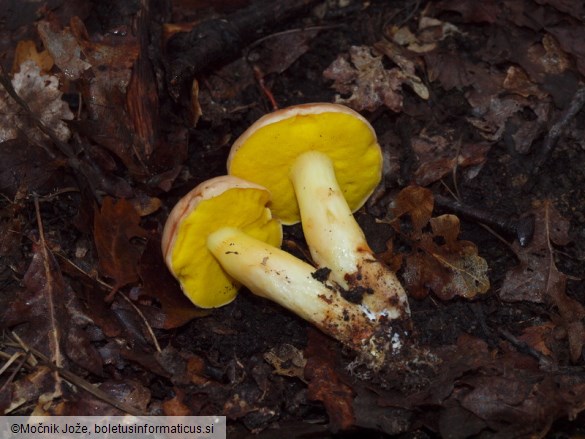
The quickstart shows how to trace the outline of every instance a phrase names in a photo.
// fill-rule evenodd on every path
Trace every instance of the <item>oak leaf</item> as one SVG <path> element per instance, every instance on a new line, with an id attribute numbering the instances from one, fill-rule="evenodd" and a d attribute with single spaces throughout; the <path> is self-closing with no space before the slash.
<path id="1" fill-rule="evenodd" d="M 490 284 L 487 274 L 488 268 L 486 261 L 478 255 L 477 247 L 471 242 L 457 239 L 460 232 L 459 219 L 454 215 L 443 215 L 433 218 L 429 217 L 432 211 L 433 201 L 432 193 L 426 188 L 411 186 L 402 190 L 397 198 L 393 211 L 396 218 L 392 223 L 396 231 L 406 238 L 412 248 L 411 252 L 406 255 L 403 275 L 408 292 L 415 297 L 422 298 L 431 290 L 444 301 L 456 296 L 472 298 L 489 290 Z M 404 225 L 398 222 L 407 215 L 411 219 L 411 229 L 403 231 Z M 426 200 L 422 204 L 419 200 Z M 431 229 L 429 233 L 427 225 Z"/>
<path id="2" fill-rule="evenodd" d="M 403 104 L 402 85 L 407 83 L 423 99 L 428 99 L 428 91 L 419 78 L 412 73 L 399 68 L 385 69 L 383 63 L 383 57 L 374 52 L 368 46 L 352 46 L 348 55 L 341 55 L 323 72 L 323 76 L 334 81 L 333 87 L 343 95 L 350 95 L 346 98 L 336 96 L 336 102 L 345 104 L 359 111 L 364 110 L 373 111 L 383 105 L 396 112 L 401 112 Z"/>

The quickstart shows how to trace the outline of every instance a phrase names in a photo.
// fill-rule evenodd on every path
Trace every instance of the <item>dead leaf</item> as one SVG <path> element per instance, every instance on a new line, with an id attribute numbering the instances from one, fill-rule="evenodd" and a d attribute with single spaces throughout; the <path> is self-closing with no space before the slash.
<path id="1" fill-rule="evenodd" d="M 581 24 L 569 25 L 565 24 L 562 26 L 557 26 L 546 28 L 557 39 L 560 46 L 564 51 L 574 56 L 577 63 L 577 69 L 581 75 L 585 75 L 585 30 Z M 557 63 L 564 58 L 562 51 L 559 50 L 558 46 L 555 47 L 551 45 L 548 53 L 554 53 L 552 61 Z M 570 66 L 567 59 L 562 65 L 566 67 Z"/>
<path id="2" fill-rule="evenodd" d="M 394 218 L 392 224 L 396 231 L 407 239 L 412 249 L 405 257 L 405 266 L 403 274 L 407 290 L 413 297 L 424 298 L 431 289 L 442 300 L 448 300 L 456 295 L 468 298 L 472 298 L 489 290 L 490 284 L 487 274 L 488 268 L 486 261 L 478 255 L 477 247 L 471 242 L 457 240 L 460 230 L 459 219 L 453 215 L 443 215 L 434 218 L 430 217 L 433 205 L 432 193 L 426 189 L 412 186 L 405 189 L 397 196 L 393 210 Z M 411 218 L 411 227 L 404 230 L 405 226 L 402 221 L 406 214 Z M 424 230 L 429 224 L 431 228 L 431 233 Z M 418 200 L 425 200 L 424 204 Z"/>
<path id="3" fill-rule="evenodd" d="M 264 75 L 272 73 L 276 73 L 280 74 L 284 72 L 298 59 L 310 49 L 309 43 L 320 33 L 319 29 L 306 29 L 292 32 L 286 32 L 279 34 L 275 34 L 254 45 L 251 49 L 247 56 L 248 60 L 259 68 Z M 287 47 L 287 51 L 282 49 Z"/>
<path id="4" fill-rule="evenodd" d="M 537 351 L 547 356 L 552 357 L 553 352 L 549 348 L 549 344 L 551 340 L 555 326 L 552 322 L 548 322 L 541 325 L 527 327 L 518 338 Z"/>
<path id="5" fill-rule="evenodd" d="M 513 248 L 520 262 L 517 266 L 508 271 L 499 294 L 501 299 L 509 302 L 526 301 L 551 304 L 560 317 L 560 323 L 567 331 L 570 347 L 571 357 L 574 362 L 580 358 L 585 342 L 585 329 L 583 322 L 585 315 L 585 307 L 580 303 L 566 294 L 566 286 L 567 276 L 559 271 L 556 266 L 554 245 L 562 246 L 569 242 L 568 230 L 569 222 L 561 216 L 550 201 L 545 200 L 539 208 L 534 211 L 535 219 L 535 227 L 532 241 L 527 247 L 521 247 L 517 241 L 513 243 Z"/>
<path id="6" fill-rule="evenodd" d="M 56 178 L 57 171 L 65 167 L 66 161 L 51 156 L 42 148 L 24 139 L 20 138 L 10 140 L 0 143 L 0 177 L 0 193 L 11 199 L 17 198 L 31 192 L 37 192 L 45 193 L 59 186 L 63 182 Z"/>
<path id="7" fill-rule="evenodd" d="M 33 115 L 39 119 L 41 123 L 53 131 L 59 140 L 66 142 L 71 134 L 69 129 L 63 121 L 73 119 L 73 115 L 68 106 L 62 99 L 62 93 L 59 89 L 59 80 L 56 76 L 42 74 L 40 68 L 34 61 L 27 60 L 20 67 L 20 71 L 13 76 L 11 83 L 19 97 L 27 104 Z M 22 131 L 33 142 L 41 144 L 45 143 L 46 137 L 29 118 L 21 106 L 14 101 L 2 86 L 0 90 L 0 142 L 17 138 Z"/>
<path id="8" fill-rule="evenodd" d="M 414 174 L 416 183 L 421 186 L 426 186 L 440 179 L 453 172 L 455 168 L 463 168 L 482 165 L 485 161 L 491 145 L 486 142 L 464 143 L 453 139 L 454 132 L 446 132 L 441 135 L 435 135 L 431 136 L 423 132 L 411 139 L 411 146 L 419 162 L 419 166 Z"/>
<path id="9" fill-rule="evenodd" d="M 12 72 L 17 73 L 20 69 L 21 64 L 29 60 L 34 62 L 44 74 L 48 73 L 54 65 L 53 59 L 46 50 L 39 52 L 37 50 L 34 41 L 30 40 L 22 40 L 17 43 L 14 58 Z"/>
<path id="10" fill-rule="evenodd" d="M 71 288 L 64 278 L 55 258 L 42 239 L 39 244 L 35 245 L 35 254 L 24 278 L 28 292 L 34 294 L 26 302 L 26 308 L 17 307 L 14 312 L 21 313 L 20 318 L 25 320 L 26 324 L 15 330 L 30 346 L 42 352 L 58 367 L 65 367 L 67 358 L 98 376 L 102 374 L 102 362 L 97 350 L 91 344 L 85 328 L 90 321 L 81 309 L 80 305 Z"/>
<path id="11" fill-rule="evenodd" d="M 540 99 L 545 99 L 546 93 L 539 89 L 538 85 L 531 80 L 523 69 L 517 66 L 510 66 L 506 72 L 506 77 L 503 83 L 503 87 L 510 92 L 517 94 L 525 98 L 532 96 L 534 96 Z"/>
<path id="12" fill-rule="evenodd" d="M 310 329 L 308 346 L 305 352 L 306 363 L 305 370 L 305 377 L 308 382 L 308 399 L 322 401 L 329 416 L 329 421 L 333 431 L 344 430 L 355 424 L 355 418 L 352 405 L 353 396 L 352 388 L 342 381 L 336 372 L 331 353 L 328 349 L 330 342 L 325 336 Z"/>
<path id="13" fill-rule="evenodd" d="M 95 212 L 94 221 L 94 237 L 99 263 L 98 269 L 102 275 L 114 280 L 114 291 L 123 286 L 138 280 L 138 264 L 143 248 L 131 242 L 135 238 L 147 238 L 147 232 L 139 226 L 140 217 L 131 203 L 124 198 L 117 201 L 110 197 L 105 197 L 100 210 Z"/>
<path id="14" fill-rule="evenodd" d="M 415 92 L 421 93 L 423 100 L 428 95 L 419 78 L 413 80 L 413 74 L 405 72 L 398 68 L 388 70 L 384 68 L 381 56 L 374 52 L 368 46 L 352 46 L 348 55 L 341 55 L 323 72 L 323 76 L 334 81 L 333 88 L 344 95 L 349 95 L 348 99 L 336 96 L 336 102 L 345 104 L 359 111 L 364 110 L 373 111 L 383 105 L 396 112 L 401 112 L 403 103 L 402 85 L 416 83 L 417 87 L 413 88 Z"/>
<path id="15" fill-rule="evenodd" d="M 423 15 L 420 18 L 418 29 L 416 33 L 411 32 L 408 26 L 398 27 L 392 26 L 387 32 L 393 42 L 406 48 L 410 52 L 418 54 L 426 53 L 432 51 L 437 48 L 438 43 L 448 37 L 456 34 L 461 33 L 460 29 L 452 23 L 442 21 L 436 18 Z"/>
<path id="16" fill-rule="evenodd" d="M 142 281 L 142 286 L 140 290 L 140 296 L 143 300 L 147 295 L 159 301 L 162 309 L 151 306 L 146 309 L 142 306 L 143 311 L 152 327 L 170 329 L 179 327 L 193 319 L 209 315 L 209 311 L 197 308 L 190 302 L 182 292 L 177 282 L 172 276 L 165 265 L 160 248 L 160 238 L 152 237 L 147 241 L 145 249 L 140 258 L 138 266 L 138 273 Z"/>
<path id="17" fill-rule="evenodd" d="M 80 78 L 83 72 L 91 68 L 91 64 L 83 59 L 82 47 L 68 29 L 60 29 L 56 23 L 52 23 L 48 21 L 41 20 L 37 25 L 37 29 L 45 47 L 60 70 L 71 80 L 76 80 Z"/>
<path id="18" fill-rule="evenodd" d="M 407 214 L 412 222 L 413 228 L 410 232 L 415 239 L 420 238 L 423 229 L 428 223 L 431 217 L 434 206 L 434 198 L 431 191 L 420 186 L 411 185 L 401 190 L 395 199 L 392 212 L 395 218 L 400 218 Z"/>
<path id="19" fill-rule="evenodd" d="M 264 354 L 264 359 L 275 369 L 274 373 L 278 375 L 293 377 L 296 377 L 304 381 L 304 369 L 307 362 L 303 355 L 302 351 L 289 344 L 282 344 L 270 350 Z"/>
<path id="20" fill-rule="evenodd" d="M 82 96 L 89 113 L 89 119 L 81 122 L 94 128 L 85 130 L 92 134 L 91 138 L 98 144 L 106 148 L 118 157 L 134 176 L 142 178 L 147 174 L 142 158 L 149 156 L 142 148 L 146 146 L 139 142 L 131 119 L 127 110 L 127 93 L 132 74 L 132 68 L 138 56 L 139 47 L 133 34 L 129 33 L 123 38 L 117 37 L 103 38 L 98 42 L 91 40 L 83 23 L 78 17 L 72 17 L 69 27 L 62 28 L 56 24 L 43 19 L 38 23 L 37 28 L 45 46 L 59 68 L 68 78 L 79 81 Z"/>
<path id="21" fill-rule="evenodd" d="M 162 404 L 162 409 L 165 416 L 192 416 L 193 414 L 191 410 L 184 402 L 185 392 L 180 388 L 174 388 L 175 397 L 165 400 Z"/>

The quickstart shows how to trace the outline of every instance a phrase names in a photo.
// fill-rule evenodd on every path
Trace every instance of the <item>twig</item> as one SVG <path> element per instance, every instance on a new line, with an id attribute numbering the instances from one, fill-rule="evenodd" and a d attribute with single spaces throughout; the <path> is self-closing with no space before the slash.
<path id="1" fill-rule="evenodd" d="M 559 139 L 572 119 L 579 113 L 585 104 L 585 86 L 578 89 L 569 105 L 562 113 L 556 122 L 552 126 L 548 132 L 544 140 L 541 148 L 534 162 L 532 173 L 533 176 L 537 176 L 542 167 L 550 157 L 557 144 Z"/>
<path id="2" fill-rule="evenodd" d="M 5 389 L 9 384 L 13 382 L 14 378 L 18 372 L 23 366 L 27 359 L 28 355 L 22 355 L 22 358 L 17 366 L 8 378 L 0 389 L 0 394 L 2 394 Z"/>
<path id="3" fill-rule="evenodd" d="M 524 216 L 518 219 L 508 219 L 491 212 L 473 207 L 465 204 L 460 201 L 451 199 L 442 195 L 436 194 L 434 196 L 436 205 L 442 208 L 453 212 L 458 215 L 462 216 L 494 228 L 507 235 L 515 237 L 519 242 L 521 246 L 525 246 L 530 243 L 534 230 L 534 217 L 531 215 Z"/>
<path id="4" fill-rule="evenodd" d="M 151 338 L 155 348 L 159 353 L 162 351 L 155 334 L 151 326 L 146 318 L 139 308 L 132 302 L 129 298 L 119 291 L 116 291 L 135 311 L 143 322 L 146 329 Z M 95 278 L 91 276 L 81 268 L 74 263 L 63 255 L 56 254 L 65 261 L 75 269 L 90 279 L 96 282 L 103 287 L 111 292 L 113 291 L 113 287 L 98 278 Z"/>
<path id="5" fill-rule="evenodd" d="M 161 353 L 162 351 L 155 334 L 151 326 L 148 322 L 146 318 L 139 308 L 125 295 L 119 291 L 116 291 L 135 311 L 139 316 L 145 325 L 146 329 L 149 334 L 158 353 Z"/>
<path id="6" fill-rule="evenodd" d="M 508 341 L 520 351 L 520 352 L 528 354 L 532 356 L 538 360 L 540 365 L 545 368 L 549 369 L 553 366 L 553 361 L 547 356 L 543 354 L 526 343 L 520 340 L 508 331 L 502 328 L 498 328 L 498 332 L 504 339 Z"/>
<path id="7" fill-rule="evenodd" d="M 142 411 L 125 403 L 119 401 L 111 397 L 107 394 L 87 381 L 71 372 L 55 365 L 43 354 L 39 351 L 31 347 L 23 348 L 26 354 L 25 358 L 31 353 L 40 359 L 41 363 L 60 375 L 63 379 L 76 386 L 87 391 L 96 397 L 106 402 L 116 408 L 120 410 L 135 416 L 141 416 L 146 415 Z"/>
<path id="8" fill-rule="evenodd" d="M 261 2 L 254 2 L 249 6 L 221 19 L 214 19 L 201 22 L 189 32 L 182 32 L 175 35 L 168 41 L 166 51 L 169 55 L 167 62 L 167 81 L 170 94 L 177 102 L 181 97 L 196 75 L 225 64 L 239 57 L 244 47 L 258 37 L 258 31 L 264 27 L 273 26 L 304 11 L 321 0 L 269 0 Z"/>

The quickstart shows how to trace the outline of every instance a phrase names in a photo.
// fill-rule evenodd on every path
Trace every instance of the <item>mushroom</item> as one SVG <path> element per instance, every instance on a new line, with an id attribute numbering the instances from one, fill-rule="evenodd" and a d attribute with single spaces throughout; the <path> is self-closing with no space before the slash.
<path id="1" fill-rule="evenodd" d="M 207 243 L 208 235 L 223 227 L 231 227 L 241 231 L 258 240 L 279 247 L 282 241 L 282 228 L 280 222 L 272 217 L 271 212 L 266 206 L 270 198 L 270 193 L 264 188 L 256 184 L 231 176 L 220 176 L 201 183 L 182 198 L 173 208 L 166 222 L 162 237 L 162 250 L 166 265 L 179 282 L 184 293 L 194 304 L 202 308 L 213 308 L 225 305 L 234 300 L 240 287 L 240 283 L 226 273 L 210 251 Z"/>
<path id="2" fill-rule="evenodd" d="M 252 293 L 280 304 L 356 351 L 373 368 L 380 367 L 389 352 L 395 352 L 403 343 L 403 328 L 390 324 L 399 315 L 391 309 L 375 313 L 364 305 L 346 300 L 336 284 L 323 278 L 322 271 L 278 248 L 282 238 L 280 222 L 274 219 L 266 206 L 270 198 L 269 192 L 263 187 L 232 176 L 220 176 L 202 183 L 180 200 L 170 213 L 163 232 L 162 249 L 165 261 L 172 274 L 178 279 L 184 292 L 193 303 L 201 307 L 219 307 L 232 301 L 241 285 L 245 285 Z"/>
<path id="3" fill-rule="evenodd" d="M 294 106 L 265 115 L 248 128 L 234 143 L 230 152 L 227 166 L 229 174 L 253 181 L 267 188 L 272 193 L 271 210 L 285 225 L 301 221 L 305 237 L 313 260 L 319 268 L 331 270 L 330 279 L 340 287 L 349 300 L 361 303 L 376 316 L 385 312 L 394 318 L 408 318 L 410 312 L 406 295 L 395 274 L 375 257 L 353 215 L 366 201 L 380 181 L 382 172 L 382 154 L 374 130 L 367 120 L 358 113 L 342 105 L 325 103 L 316 103 Z"/>

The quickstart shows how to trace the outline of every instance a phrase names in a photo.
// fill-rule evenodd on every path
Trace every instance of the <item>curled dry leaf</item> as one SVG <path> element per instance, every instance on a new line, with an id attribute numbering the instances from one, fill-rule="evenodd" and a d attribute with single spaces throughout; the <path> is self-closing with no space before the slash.
<path id="1" fill-rule="evenodd" d="M 422 230 L 428 223 L 431 217 L 434 205 L 434 197 L 430 190 L 417 186 L 408 186 L 399 192 L 395 200 L 393 211 L 394 217 L 399 218 L 408 215 L 413 226 L 410 236 L 418 240 L 422 235 Z"/>
<path id="2" fill-rule="evenodd" d="M 71 134 L 69 129 L 63 120 L 73 120 L 73 115 L 68 106 L 62 99 L 62 93 L 59 89 L 59 81 L 55 76 L 42 74 L 40 68 L 34 61 L 27 60 L 20 67 L 20 71 L 15 74 L 11 82 L 17 95 L 26 102 L 32 114 L 40 120 L 46 127 L 51 129 L 59 139 L 64 142 L 68 140 Z M 24 132 L 28 138 L 37 143 L 44 143 L 45 135 L 31 122 L 23 108 L 10 97 L 4 88 L 0 88 L 0 142 L 17 138 L 20 132 Z"/>
<path id="3" fill-rule="evenodd" d="M 415 92 L 424 99 L 428 98 L 428 90 L 422 85 L 422 81 L 411 71 L 405 71 L 398 68 L 388 70 L 383 67 L 383 58 L 367 46 L 352 46 L 348 55 L 340 55 L 323 73 L 325 78 L 334 80 L 333 88 L 344 95 L 350 95 L 346 98 L 336 97 L 336 102 L 345 104 L 359 111 L 364 110 L 373 111 L 383 105 L 396 112 L 400 112 L 403 106 L 402 85 L 406 84 L 411 86 Z M 385 44 L 386 49 L 390 51 L 389 47 Z M 409 65 L 404 62 L 403 66 Z"/>
<path id="4" fill-rule="evenodd" d="M 432 212 L 433 197 L 430 191 L 421 187 L 411 186 L 404 189 L 397 198 L 393 211 L 396 219 L 392 224 L 397 231 L 409 241 L 413 251 L 406 255 L 406 264 L 403 274 L 406 284 L 406 288 L 413 297 L 421 298 L 426 296 L 431 289 L 442 300 L 447 300 L 457 295 L 467 298 L 472 298 L 487 291 L 491 285 L 487 276 L 488 267 L 486 261 L 478 255 L 477 247 L 473 243 L 456 239 L 460 231 L 459 219 L 453 215 L 443 215 L 430 219 L 429 206 Z M 396 220 L 403 219 L 407 214 L 410 219 L 412 228 L 406 232 L 402 230 L 401 224 Z M 422 210 L 418 200 L 425 200 Z M 430 224 L 431 232 L 424 230 Z"/>

